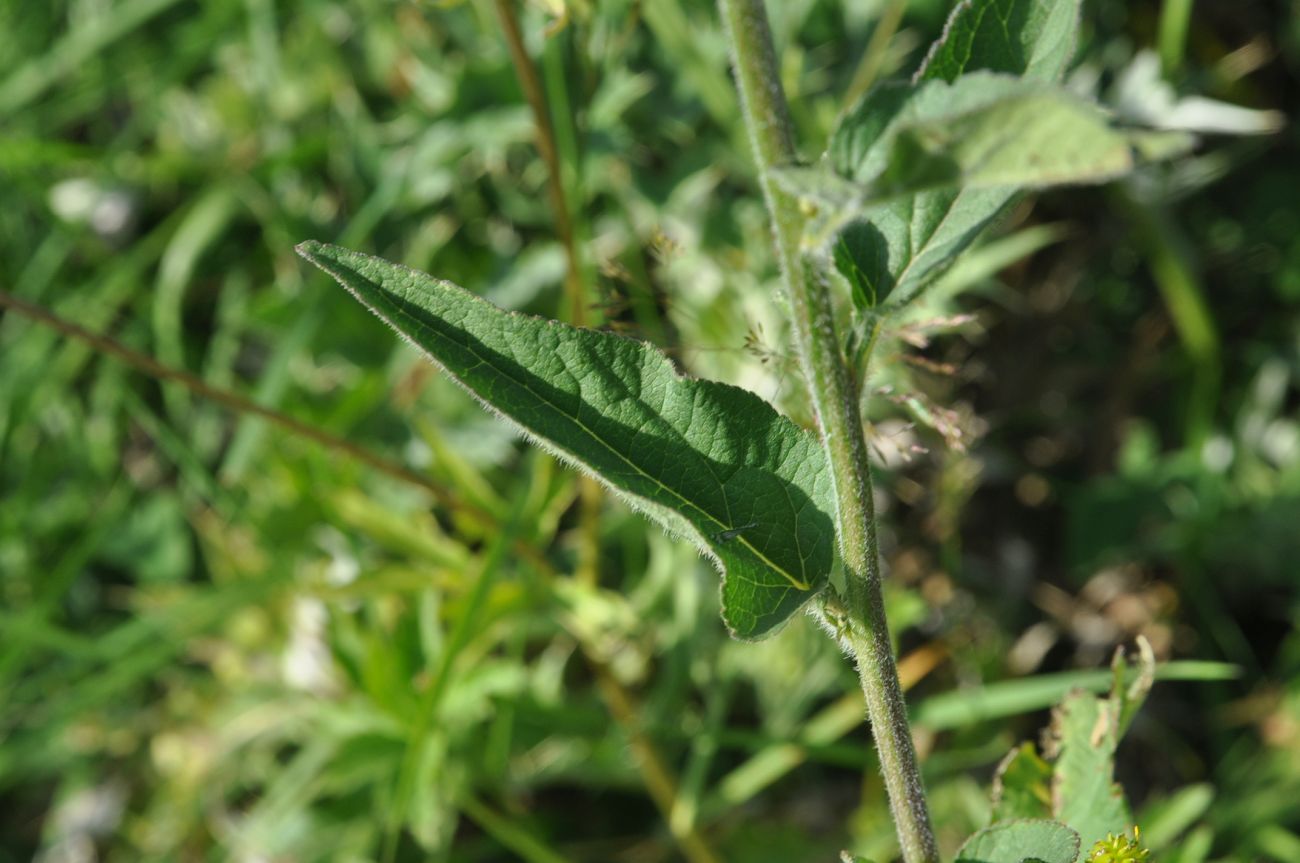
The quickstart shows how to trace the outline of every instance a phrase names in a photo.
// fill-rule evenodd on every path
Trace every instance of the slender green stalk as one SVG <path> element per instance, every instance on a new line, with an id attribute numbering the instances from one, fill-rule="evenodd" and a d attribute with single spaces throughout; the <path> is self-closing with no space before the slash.
<path id="1" fill-rule="evenodd" d="M 853 105 L 869 90 L 879 76 L 888 54 L 890 43 L 897 31 L 907 7 L 909 0 L 892 0 L 881 13 L 879 19 L 846 94 L 844 101 L 844 105 Z"/>
<path id="2" fill-rule="evenodd" d="M 524 827 L 518 819 L 513 819 L 493 809 L 472 794 L 466 794 L 459 801 L 460 809 L 486 833 L 528 863 L 568 863 L 568 859 L 549 847 Z"/>
<path id="3" fill-rule="evenodd" d="M 1163 75 L 1166 79 L 1170 79 L 1180 71 L 1183 61 L 1193 4 L 1193 0 L 1165 0 L 1162 7 L 1159 23 L 1158 43 Z"/>
<path id="4" fill-rule="evenodd" d="M 934 863 L 938 855 L 887 626 L 881 589 L 877 537 L 867 448 L 855 384 L 841 350 L 829 289 L 819 268 L 801 253 L 802 217 L 796 200 L 774 184 L 771 170 L 795 161 L 793 130 L 779 74 L 768 20 L 762 0 L 719 0 L 723 19 L 728 31 L 742 107 L 774 229 L 775 248 L 789 296 L 795 341 L 832 468 L 837 501 L 839 538 L 846 576 L 846 639 L 855 655 L 903 856 L 907 863 Z"/>

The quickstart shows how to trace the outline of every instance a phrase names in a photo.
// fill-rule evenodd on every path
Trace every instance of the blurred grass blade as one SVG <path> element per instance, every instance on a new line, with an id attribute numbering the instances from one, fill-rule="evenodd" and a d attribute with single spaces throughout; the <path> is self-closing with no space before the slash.
<path id="1" fill-rule="evenodd" d="M 545 845 L 535 836 L 514 820 L 495 811 L 471 794 L 467 794 L 459 802 L 460 808 L 488 834 L 527 863 L 568 863 L 568 859 Z"/>
<path id="2" fill-rule="evenodd" d="M 1046 247 L 1063 240 L 1069 230 L 1064 224 L 1042 224 L 1025 228 L 1004 236 L 1000 236 L 976 247 L 963 256 L 937 280 L 927 293 L 931 306 L 950 300 L 967 289 L 991 279 L 1012 265 Z M 927 314 L 926 309 L 921 308 L 920 315 Z"/>
<path id="3" fill-rule="evenodd" d="M 171 6 L 177 5 L 181 0 L 125 0 L 108 13 L 95 16 L 92 22 L 77 28 L 57 42 L 44 54 L 31 60 L 14 71 L 0 83 L 0 116 L 13 113 L 31 103 L 62 78 L 78 70 L 87 60 L 116 40 L 128 34 Z"/>
<path id="4" fill-rule="evenodd" d="M 1110 670 L 1097 670 L 1041 675 L 1027 679 L 994 683 L 975 689 L 962 689 L 929 698 L 917 704 L 911 712 L 913 723 L 935 731 L 956 728 L 988 720 L 1047 708 L 1059 701 L 1069 691 L 1076 688 L 1097 692 L 1106 691 L 1114 680 Z M 1241 671 L 1237 666 L 1220 662 L 1176 661 L 1160 666 L 1156 673 L 1156 680 L 1175 681 L 1217 681 L 1235 679 Z"/>
<path id="5" fill-rule="evenodd" d="M 1158 851 L 1170 846 L 1177 837 L 1192 827 L 1213 805 L 1215 798 L 1215 788 L 1207 783 L 1199 783 L 1182 788 L 1171 796 L 1146 807 L 1139 815 L 1139 822 L 1142 826 L 1142 838 L 1145 846 Z"/>
<path id="6" fill-rule="evenodd" d="M 168 242 L 160 259 L 152 306 L 152 320 L 155 343 L 155 354 L 160 361 L 175 368 L 187 368 L 183 319 L 186 289 L 190 284 L 201 257 L 224 234 L 237 212 L 238 200 L 229 186 L 219 185 L 210 190 L 190 207 Z M 163 390 L 168 412 L 174 423 L 189 423 L 192 406 L 187 392 L 180 386 L 164 385 Z"/>

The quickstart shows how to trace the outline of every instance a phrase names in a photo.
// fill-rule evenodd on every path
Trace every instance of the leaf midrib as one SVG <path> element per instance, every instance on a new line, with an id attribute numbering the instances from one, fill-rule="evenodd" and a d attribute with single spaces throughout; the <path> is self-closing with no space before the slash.
<path id="1" fill-rule="evenodd" d="M 651 483 L 666 491 L 683 505 L 696 511 L 711 521 L 721 530 L 731 530 L 735 526 L 726 524 L 697 504 L 645 471 L 575 416 L 571 416 L 559 406 L 480 353 L 471 345 L 461 344 L 462 348 L 474 355 L 478 360 L 504 378 L 521 387 L 547 406 L 576 424 L 602 447 Z M 812 587 L 807 581 L 797 578 L 783 567 L 772 561 L 741 535 L 733 538 L 770 568 L 785 578 L 797 589 L 807 591 Z M 438 337 L 447 338 L 401 307 L 394 304 L 395 311 L 420 329 L 434 333 Z M 492 408 L 491 403 L 429 352 L 417 343 L 418 347 L 467 387 L 482 402 Z M 579 456 L 566 450 L 569 456 L 582 463 L 590 470 L 600 473 Z M 467 291 L 465 295 L 470 301 L 487 304 L 485 300 Z M 722 491 L 724 502 L 726 498 L 726 488 L 714 474 L 714 480 Z M 804 559 L 795 532 L 796 550 L 802 563 Z M 710 537 L 702 537 L 706 545 L 713 547 Z M 546 439 L 550 445 L 563 449 L 556 442 Z M 679 381 L 690 383 L 689 379 L 676 376 Z M 498 408 L 492 407 L 495 412 L 504 413 Z M 390 325 L 401 331 L 391 320 Z M 538 434 L 532 428 L 529 433 Z"/>

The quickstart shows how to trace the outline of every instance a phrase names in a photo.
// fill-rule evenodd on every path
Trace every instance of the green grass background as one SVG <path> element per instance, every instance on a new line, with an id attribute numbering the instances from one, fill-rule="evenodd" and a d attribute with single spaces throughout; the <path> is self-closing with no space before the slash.
<path id="1" fill-rule="evenodd" d="M 0 290 L 343 442 L 351 451 L 228 407 L 9 310 L 0 317 L 0 860 L 832 861 L 841 848 L 886 861 L 896 849 L 851 667 L 806 618 L 758 646 L 727 642 L 718 617 L 716 575 L 694 553 L 606 499 L 593 535 L 574 475 L 514 439 L 291 251 L 309 237 L 385 255 L 455 281 L 507 307 L 564 317 L 564 266 L 533 128 L 493 4 L 342 0 L 0 0 Z M 1166 660 L 1234 666 L 1176 665 L 1191 681 L 1160 683 L 1120 751 L 1118 767 L 1157 861 L 1300 861 L 1300 155 L 1290 124 L 1270 136 L 1207 136 L 1193 156 L 1113 189 L 1065 190 L 1021 206 L 880 352 L 869 411 L 877 444 L 890 608 L 941 840 L 948 851 L 988 817 L 987 782 L 1000 756 L 1044 725 L 1048 705 L 1139 634 Z M 552 114 L 591 316 L 598 324 L 656 342 L 689 372 L 748 386 L 806 423 L 758 195 L 711 3 L 574 1 L 562 27 L 541 3 L 520 6 L 520 21 Z M 803 152 L 816 155 L 862 66 L 906 76 L 943 24 L 945 2 L 902 3 L 898 32 L 866 49 L 893 3 L 770 3 Z M 1291 2 L 1198 3 L 1170 82 L 1181 92 L 1294 115 L 1300 74 L 1300 13 Z M 1160 42 L 1159 3 L 1088 2 L 1076 84 L 1110 102 L 1126 67 Z"/>

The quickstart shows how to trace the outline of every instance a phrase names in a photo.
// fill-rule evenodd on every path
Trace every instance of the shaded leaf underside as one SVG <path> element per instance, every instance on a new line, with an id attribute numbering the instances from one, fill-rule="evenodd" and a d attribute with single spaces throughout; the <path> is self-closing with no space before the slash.
<path id="1" fill-rule="evenodd" d="M 831 140 L 828 154 L 836 170 L 844 176 L 864 180 L 864 162 L 882 160 L 869 173 L 883 168 L 884 132 L 926 82 L 956 82 L 961 76 L 978 71 L 1004 73 L 1043 83 L 1058 82 L 1072 58 L 1078 30 L 1079 0 L 965 0 L 953 10 L 940 40 L 935 43 L 912 85 L 878 87 L 844 117 Z M 872 208 L 862 216 L 868 227 L 857 236 L 858 277 L 871 285 L 870 293 L 894 308 L 906 304 L 941 275 L 958 255 L 1016 199 L 1020 190 L 1013 188 L 953 188 L 924 191 Z"/>

